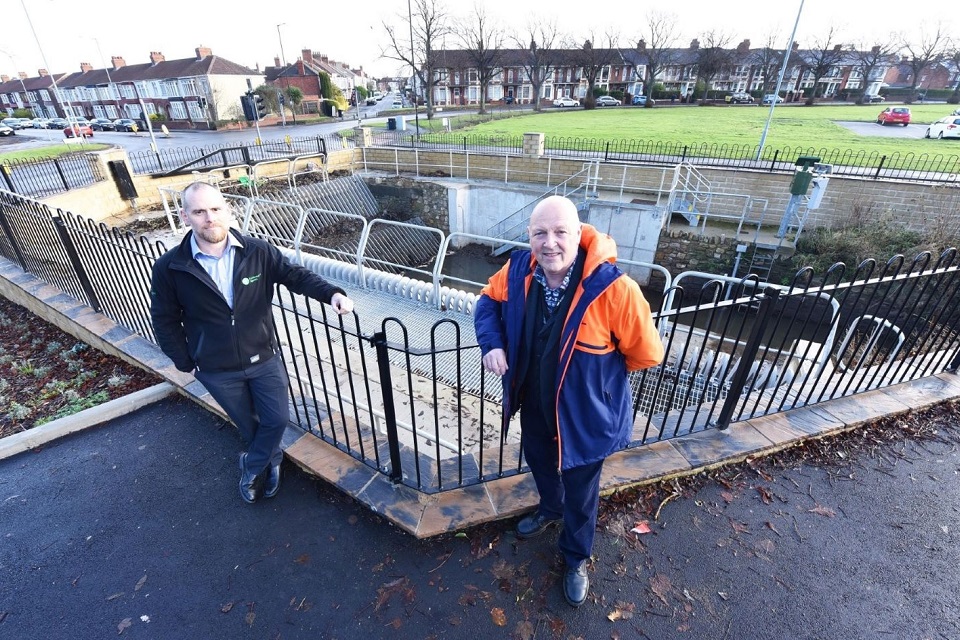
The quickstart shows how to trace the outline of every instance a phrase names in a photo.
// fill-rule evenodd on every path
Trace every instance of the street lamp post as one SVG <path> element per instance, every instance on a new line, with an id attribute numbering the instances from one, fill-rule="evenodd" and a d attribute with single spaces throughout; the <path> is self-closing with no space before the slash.
<path id="1" fill-rule="evenodd" d="M 410 32 L 411 64 L 413 74 L 411 78 L 413 93 L 413 97 L 415 112 L 415 122 L 417 139 L 419 139 L 420 130 L 419 129 L 419 121 L 418 104 L 416 86 L 417 73 L 415 63 L 413 31 L 411 0 L 408 0 L 408 19 Z"/>
<path id="2" fill-rule="evenodd" d="M 784 59 L 779 74 L 774 94 L 758 147 L 756 157 L 757 162 L 761 159 L 765 144 L 765 142 L 779 95 L 780 89 L 790 57 L 797 28 L 803 8 L 804 0 L 800 0 L 798 11 L 791 35 L 784 54 Z"/>
<path id="3" fill-rule="evenodd" d="M 284 49 L 282 41 L 281 26 L 285 26 L 286 23 L 281 23 L 276 25 L 280 47 L 281 57 L 281 61 L 283 65 L 282 74 L 287 65 L 285 58 Z M 282 127 L 286 125 L 284 104 L 281 102 L 279 106 L 282 120 Z M 289 81 L 284 74 L 284 81 L 285 89 L 289 90 Z M 294 125 L 296 121 L 295 111 L 291 105 L 291 111 Z"/>

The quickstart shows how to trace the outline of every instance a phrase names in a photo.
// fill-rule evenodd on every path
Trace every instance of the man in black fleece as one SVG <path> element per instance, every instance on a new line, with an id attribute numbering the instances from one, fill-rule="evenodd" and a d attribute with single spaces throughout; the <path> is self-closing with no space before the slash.
<path id="1" fill-rule="evenodd" d="M 240 455 L 240 498 L 251 504 L 257 499 L 256 478 L 267 470 L 262 496 L 273 498 L 279 489 L 282 457 L 280 442 L 289 418 L 287 374 L 276 343 L 272 307 L 275 284 L 281 284 L 292 291 L 330 304 L 339 315 L 353 311 L 353 302 L 344 291 L 305 268 L 291 263 L 275 246 L 230 229 L 232 210 L 216 186 L 196 181 L 183 190 L 181 219 L 190 230 L 180 245 L 164 254 L 153 266 L 151 294 L 151 315 L 159 345 L 179 370 L 193 373 L 237 426 L 247 450 Z"/>

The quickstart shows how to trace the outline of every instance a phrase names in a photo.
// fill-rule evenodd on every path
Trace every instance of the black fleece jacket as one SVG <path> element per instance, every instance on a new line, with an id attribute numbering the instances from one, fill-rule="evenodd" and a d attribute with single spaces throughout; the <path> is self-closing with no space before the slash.
<path id="1" fill-rule="evenodd" d="M 236 371 L 270 358 L 278 351 L 271 305 L 276 284 L 281 284 L 292 291 L 328 304 L 335 293 L 346 293 L 306 268 L 293 264 L 275 247 L 261 240 L 230 231 L 244 246 L 236 248 L 233 279 L 234 291 L 234 309 L 230 307 L 212 279 L 191 255 L 191 231 L 178 246 L 164 254 L 153 266 L 151 294 L 151 315 L 156 337 L 161 348 L 179 370 L 189 372 L 198 369 L 205 371 Z"/>

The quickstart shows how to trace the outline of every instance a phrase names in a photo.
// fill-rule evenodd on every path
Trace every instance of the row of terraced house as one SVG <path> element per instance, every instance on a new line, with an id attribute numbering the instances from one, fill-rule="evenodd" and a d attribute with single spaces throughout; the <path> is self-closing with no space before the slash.
<path id="1" fill-rule="evenodd" d="M 81 116 L 109 118 L 155 116 L 172 128 L 215 128 L 218 122 L 241 119 L 239 95 L 266 82 L 281 90 L 296 86 L 304 96 L 300 108 L 307 113 L 321 111 L 320 73 L 325 72 L 344 95 L 351 96 L 356 87 L 374 88 L 375 82 L 362 72 L 305 48 L 291 65 L 275 59 L 274 66 L 253 70 L 215 55 L 211 49 L 200 46 L 194 57 L 167 61 L 161 52 L 150 52 L 149 62 L 128 65 L 123 57 L 113 56 L 110 68 L 98 69 L 81 62 L 79 72 L 52 75 L 42 68 L 36 77 L 0 75 L 0 110 L 11 115 L 15 109 L 30 109 L 35 117 Z M 642 40 L 633 48 L 540 50 L 540 68 L 549 70 L 538 92 L 542 101 L 561 97 L 584 98 L 589 87 L 587 67 L 596 68 L 594 88 L 602 93 L 629 95 L 649 94 L 644 85 L 653 57 L 659 62 L 654 84 L 660 96 L 690 101 L 703 89 L 705 56 L 723 54 L 708 82 L 715 93 L 772 93 L 784 52 L 767 48 L 752 49 L 747 39 L 731 50 L 705 49 L 695 38 L 687 48 L 649 50 Z M 960 79 L 957 67 L 946 60 L 933 62 L 918 73 L 902 56 L 858 51 L 838 45 L 827 51 L 792 49 L 781 90 L 783 98 L 818 97 L 845 97 L 880 93 L 882 89 L 954 89 Z M 476 57 L 466 50 L 433 51 L 431 101 L 435 105 L 478 105 L 483 77 L 487 77 L 485 102 L 508 100 L 527 105 L 533 101 L 531 50 L 509 49 L 498 51 L 494 69 L 482 72 L 473 61 Z"/>
<path id="2" fill-rule="evenodd" d="M 562 49 L 548 52 L 518 49 L 501 50 L 496 57 L 497 70 L 493 73 L 482 73 L 474 61 L 479 57 L 473 52 L 462 50 L 442 50 L 434 52 L 432 59 L 432 103 L 436 105 L 466 105 L 479 103 L 482 76 L 489 76 L 485 102 L 507 101 L 528 104 L 533 102 L 535 88 L 529 77 L 539 69 L 549 69 L 538 97 L 547 101 L 561 97 L 584 98 L 588 90 L 588 68 L 596 67 L 594 90 L 600 93 L 631 96 L 651 93 L 644 88 L 652 58 L 658 70 L 653 83 L 659 97 L 671 97 L 678 100 L 701 98 L 706 78 L 700 72 L 703 61 L 709 59 L 717 68 L 708 82 L 715 96 L 727 93 L 773 93 L 783 60 L 783 51 L 767 48 L 751 49 L 750 40 L 744 40 L 735 49 L 705 50 L 695 38 L 687 48 L 648 50 L 644 41 L 629 49 Z M 789 100 L 809 97 L 853 99 L 862 94 L 873 95 L 892 89 L 955 89 L 960 78 L 957 67 L 948 60 L 935 60 L 921 70 L 919 79 L 908 61 L 896 54 L 883 54 L 878 46 L 865 53 L 838 45 L 826 50 L 805 50 L 794 44 L 779 94 Z"/>
<path id="3" fill-rule="evenodd" d="M 362 71 L 305 50 L 308 60 L 285 66 L 276 61 L 276 66 L 262 70 L 249 68 L 214 55 L 211 48 L 196 47 L 194 57 L 167 61 L 162 52 L 150 52 L 148 63 L 128 64 L 122 56 L 112 56 L 110 68 L 97 69 L 87 62 L 81 63 L 79 72 L 52 74 L 42 68 L 34 78 L 21 71 L 16 78 L 0 74 L 0 111 L 10 115 L 16 110 L 29 110 L 38 118 L 78 116 L 89 118 L 140 118 L 151 115 L 173 129 L 212 129 L 220 122 L 243 119 L 239 98 L 251 87 L 256 88 L 269 81 L 280 89 L 295 85 L 303 91 L 305 111 L 316 111 L 321 100 L 319 74 L 324 71 L 344 95 L 350 95 L 356 86 L 367 86 L 371 81 Z M 293 83 L 282 76 L 297 68 L 309 70 L 309 78 Z"/>

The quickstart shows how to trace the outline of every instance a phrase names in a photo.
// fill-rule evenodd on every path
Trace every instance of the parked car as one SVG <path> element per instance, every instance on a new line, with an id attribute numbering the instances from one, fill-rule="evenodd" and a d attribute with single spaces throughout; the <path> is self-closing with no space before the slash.
<path id="1" fill-rule="evenodd" d="M 116 131 L 121 132 L 132 132 L 145 130 L 145 127 L 141 121 L 126 118 L 122 118 L 114 121 L 113 123 Z"/>
<path id="2" fill-rule="evenodd" d="M 739 92 L 741 93 L 734 93 L 730 95 L 726 96 L 725 100 L 729 103 L 740 104 L 752 104 L 754 100 L 750 94 Z"/>
<path id="3" fill-rule="evenodd" d="M 89 124 L 73 123 L 63 129 L 64 136 L 67 138 L 81 137 L 88 138 L 92 138 L 94 134 L 92 129 Z"/>
<path id="4" fill-rule="evenodd" d="M 9 117 L 3 119 L 0 123 L 14 130 L 23 129 L 23 124 L 19 118 Z"/>
<path id="5" fill-rule="evenodd" d="M 115 131 L 116 127 L 113 121 L 107 118 L 94 118 L 89 123 L 91 128 L 96 131 Z"/>
<path id="6" fill-rule="evenodd" d="M 49 120 L 47 127 L 49 129 L 62 129 L 68 126 L 69 124 L 66 119 L 60 118 L 54 118 Z"/>
<path id="7" fill-rule="evenodd" d="M 599 96 L 596 100 L 596 104 L 599 108 L 599 106 L 621 106 L 621 101 L 613 97 L 608 95 L 603 96 Z"/>
<path id="8" fill-rule="evenodd" d="M 767 105 L 774 103 L 779 104 L 785 101 L 783 98 L 777 95 L 771 94 L 765 94 L 762 99 L 762 104 Z"/>
<path id="9" fill-rule="evenodd" d="M 580 105 L 579 101 L 569 97 L 559 97 L 554 99 L 552 103 L 556 107 L 575 107 Z"/>
<path id="10" fill-rule="evenodd" d="M 925 133 L 925 138 L 935 138 L 939 139 L 950 138 L 960 138 L 960 115 L 951 115 L 940 119 L 929 125 Z"/>
<path id="11" fill-rule="evenodd" d="M 639 106 L 646 106 L 648 105 L 652 106 L 656 104 L 655 100 L 649 98 L 645 95 L 637 95 L 632 98 L 632 104 Z"/>
<path id="12" fill-rule="evenodd" d="M 514 103 L 514 96 L 512 95 L 507 95 L 504 100 L 505 104 L 509 105 Z"/>
<path id="13" fill-rule="evenodd" d="M 888 107 L 879 114 L 877 118 L 877 123 L 881 125 L 894 124 L 901 124 L 906 127 L 910 122 L 911 118 L 911 113 L 909 107 Z"/>
<path id="14" fill-rule="evenodd" d="M 395 108 L 401 108 L 403 107 L 403 103 L 402 99 L 398 98 L 393 99 L 392 107 Z"/>
<path id="15" fill-rule="evenodd" d="M 15 130 L 8 126 L 0 124 L 0 136 L 5 137 L 15 135 Z"/>
<path id="16" fill-rule="evenodd" d="M 885 101 L 885 97 L 880 95 L 865 95 L 864 100 L 869 103 L 881 103 Z"/>
<path id="17" fill-rule="evenodd" d="M 34 118 L 31 122 L 32 124 L 32 128 L 39 129 L 44 129 L 48 128 L 50 120 L 45 118 Z"/>

